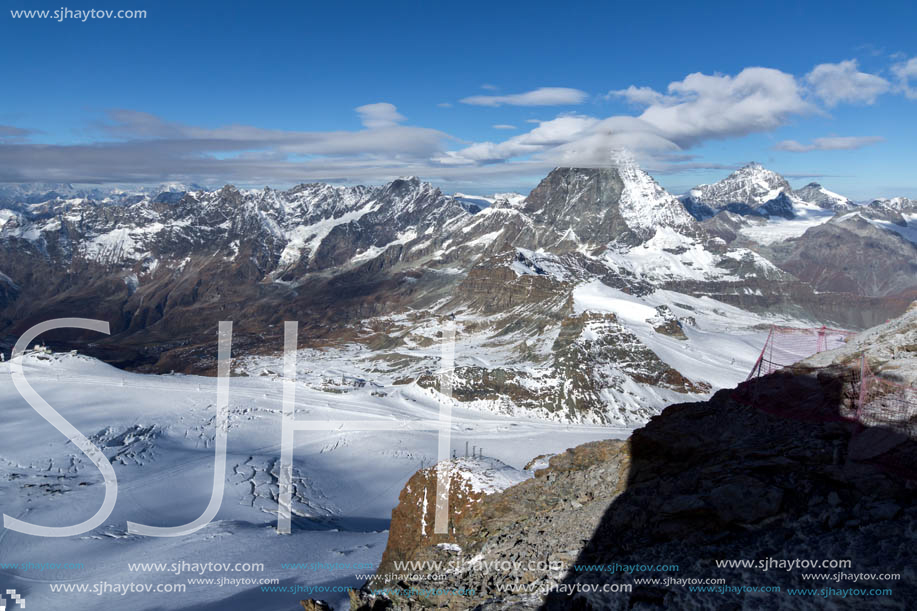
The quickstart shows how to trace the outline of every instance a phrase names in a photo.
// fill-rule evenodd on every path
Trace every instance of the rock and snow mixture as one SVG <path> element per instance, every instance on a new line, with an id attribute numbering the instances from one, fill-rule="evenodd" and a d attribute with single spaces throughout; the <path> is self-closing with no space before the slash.
<path id="1" fill-rule="evenodd" d="M 856 366 L 856 361 L 865 354 L 872 372 L 893 381 L 917 388 L 917 301 L 914 301 L 903 316 L 891 320 L 886 323 L 862 332 L 853 337 L 841 348 L 818 354 L 806 359 L 805 364 L 817 367 L 822 367 L 834 364 Z"/>
<path id="2" fill-rule="evenodd" d="M 913 484 L 917 439 L 904 439 L 866 454 L 855 450 L 865 437 L 854 426 L 835 422 L 808 422 L 774 416 L 736 400 L 732 391 L 720 391 L 710 401 L 672 405 L 625 441 L 602 441 L 581 445 L 551 458 L 549 467 L 522 483 L 482 498 L 474 510 L 454 517 L 450 536 L 400 549 L 398 540 L 390 540 L 381 570 L 369 586 L 384 588 L 389 559 L 454 562 L 457 568 L 444 578 L 415 576 L 405 584 L 414 588 L 440 587 L 437 594 L 417 597 L 393 596 L 382 602 L 365 590 L 352 598 L 352 611 L 365 611 L 379 604 L 397 611 L 432 606 L 484 611 L 585 608 L 622 611 L 636 607 L 713 610 L 722 608 L 725 594 L 689 590 L 684 580 L 725 579 L 725 583 L 780 589 L 762 596 L 738 595 L 757 609 L 822 609 L 827 599 L 832 608 L 856 610 L 873 605 L 861 596 L 791 597 L 789 589 L 891 588 L 894 593 L 879 600 L 883 607 L 904 609 L 916 594 L 917 493 Z M 775 376 L 764 378 L 775 401 L 804 411 L 813 404 L 839 400 L 828 370 L 819 375 Z M 859 346 L 884 345 L 873 353 L 911 358 L 896 338 L 913 324 L 913 311 L 864 335 Z M 845 559 L 852 564 L 843 570 L 718 567 L 715 560 L 770 558 L 779 561 Z M 678 565 L 654 572 L 591 568 L 603 566 Z M 612 593 L 601 590 L 605 584 L 631 584 L 633 591 Z M 637 580 L 659 577 L 660 583 L 649 588 Z M 451 589 L 475 590 L 475 595 L 453 595 Z M 565 589 L 546 598 L 543 593 L 562 584 Z M 857 578 L 833 578 L 838 572 L 861 575 Z M 885 367 L 902 364 L 903 358 L 890 358 Z M 900 579 L 881 578 L 881 574 L 900 574 Z M 838 353 L 819 355 L 830 362 Z M 393 532 L 401 515 L 394 515 Z"/>

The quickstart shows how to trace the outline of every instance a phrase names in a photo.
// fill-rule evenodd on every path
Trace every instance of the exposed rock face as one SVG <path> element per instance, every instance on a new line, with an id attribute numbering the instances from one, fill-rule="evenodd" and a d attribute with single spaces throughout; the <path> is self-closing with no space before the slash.
<path id="1" fill-rule="evenodd" d="M 789 184 L 782 176 L 755 163 L 750 163 L 722 180 L 712 184 L 695 187 L 682 200 L 695 217 L 701 219 L 710 217 L 724 209 L 737 214 L 772 215 L 793 217 L 792 206 L 787 208 L 786 194 L 793 192 Z"/>
<path id="2" fill-rule="evenodd" d="M 486 315 L 501 314 L 506 315 L 518 308 L 537 305 L 542 312 L 555 312 L 554 321 L 559 320 L 572 311 L 568 301 L 574 284 L 543 272 L 537 274 L 537 264 L 531 263 L 533 273 L 520 273 L 514 269 L 513 263 L 525 264 L 525 256 L 512 250 L 484 260 L 473 267 L 456 290 L 453 302 L 480 312 Z"/>
<path id="3" fill-rule="evenodd" d="M 4 308 L 13 303 L 18 296 L 20 289 L 9 277 L 4 274 L 0 274 L 0 308 Z"/>
<path id="4" fill-rule="evenodd" d="M 865 356 L 872 371 L 886 379 L 917 388 L 917 301 L 914 301 L 903 315 L 854 336 L 842 348 L 814 355 L 804 361 L 804 365 L 819 367 L 834 365 L 856 368 L 861 357 Z"/>
<path id="5" fill-rule="evenodd" d="M 447 592 L 427 597 L 375 597 L 366 590 L 354 596 L 352 609 L 362 611 L 381 601 L 395 609 L 418 609 L 439 606 L 455 609 L 542 609 L 719 608 L 722 598 L 709 592 L 693 592 L 683 585 L 640 585 L 638 578 L 724 578 L 726 583 L 787 588 L 891 587 L 902 602 L 917 594 L 911 575 L 915 560 L 917 505 L 916 441 L 876 428 L 857 432 L 856 426 L 831 420 L 830 415 L 850 410 L 852 376 L 839 364 L 808 374 L 779 373 L 760 380 L 757 389 L 782 415 L 776 416 L 747 404 L 744 390 L 719 392 L 708 402 L 673 405 L 626 441 L 593 442 L 556 456 L 530 480 L 478 499 L 473 510 L 454 517 L 449 542 L 457 548 L 420 542 L 404 548 L 397 540 L 390 541 L 387 556 L 414 560 L 452 562 L 454 569 L 429 578 L 419 574 L 401 585 L 442 588 Z M 853 565 L 843 572 L 866 573 L 901 572 L 901 580 L 893 583 L 867 578 L 853 586 L 832 581 L 832 577 L 804 577 L 801 571 L 716 567 L 715 559 L 781 559 L 850 559 Z M 893 355 L 907 354 L 914 317 L 909 315 L 865 338 L 858 346 L 886 356 L 876 365 L 891 373 L 895 368 Z M 623 584 L 634 586 L 630 593 L 571 592 L 574 584 Z M 586 567 L 678 564 L 678 570 L 647 573 Z M 783 593 L 755 602 L 762 608 L 774 609 L 798 606 Z M 836 597 L 831 602 L 841 608 L 861 609 L 862 599 Z M 387 578 L 382 571 L 368 586 L 385 587 Z M 474 595 L 448 593 L 449 587 L 476 591 Z M 567 584 L 566 590 L 543 596 L 559 584 Z M 493 569 L 493 562 L 506 562 L 506 567 Z M 840 364 L 848 357 L 834 354 Z"/>
<path id="6" fill-rule="evenodd" d="M 611 314 L 586 313 L 564 318 L 560 324 L 560 331 L 551 348 L 552 362 L 542 367 L 501 367 L 488 369 L 481 367 L 460 367 L 456 369 L 452 390 L 454 399 L 465 402 L 480 400 L 506 401 L 505 412 L 514 413 L 513 406 L 532 413 L 542 413 L 548 418 L 579 421 L 630 423 L 647 418 L 653 412 L 650 405 L 636 405 L 622 401 L 609 412 L 609 401 L 615 402 L 614 394 L 626 395 L 628 380 L 681 393 L 705 394 L 711 387 L 703 381 L 691 381 L 661 360 Z M 425 388 L 438 388 L 439 381 L 434 375 L 424 375 L 417 382 Z M 677 320 L 662 322 L 663 332 L 683 333 Z"/>
<path id="7" fill-rule="evenodd" d="M 724 577 L 731 584 L 749 580 L 749 570 L 717 569 L 712 559 L 749 558 L 850 558 L 864 572 L 883 572 L 887 567 L 913 567 L 913 546 L 901 545 L 901 537 L 917 538 L 911 522 L 917 517 L 914 490 L 897 476 L 867 462 L 851 459 L 851 428 L 837 424 L 814 424 L 778 418 L 745 406 L 722 391 L 711 402 L 673 406 L 634 434 L 629 443 L 612 441 L 584 445 L 551 459 L 550 468 L 536 472 L 536 478 L 481 500 L 479 510 L 458 520 L 452 541 L 463 550 L 457 555 L 429 546 L 412 549 L 410 557 L 416 560 L 456 560 L 461 566 L 445 580 L 408 582 L 414 587 L 474 588 L 476 596 L 442 596 L 424 600 L 393 599 L 395 609 L 417 609 L 433 604 L 455 609 L 534 609 L 543 603 L 538 590 L 562 583 L 634 583 L 634 578 L 667 576 L 624 572 L 566 571 L 567 565 L 679 564 L 679 571 L 668 576 L 686 578 Z M 551 597 L 547 609 L 628 609 L 638 601 L 652 608 L 717 608 L 709 593 L 691 593 L 685 587 L 635 586 L 632 593 Z M 785 400 L 828 402 L 836 400 L 830 375 L 824 379 L 783 377 L 778 392 Z M 752 571 L 757 585 L 812 588 L 831 583 L 803 581 L 800 573 Z M 550 560 L 555 568 L 483 571 L 482 561 Z M 535 597 L 500 590 L 513 584 L 529 585 Z M 896 594 L 901 590 L 913 593 L 914 585 L 903 581 L 894 584 Z M 913 454 L 917 448 L 910 442 L 894 450 Z M 839 601 L 857 609 L 857 600 Z M 882 582 L 872 582 L 872 587 L 890 587 Z M 371 603 L 372 597 L 364 595 L 362 603 Z"/>
<path id="8" fill-rule="evenodd" d="M 393 511 L 389 540 L 392 544 L 386 547 L 378 571 L 381 576 L 405 572 L 396 568 L 395 562 L 412 560 L 418 550 L 431 546 L 445 553 L 450 553 L 437 545 L 454 541 L 454 533 L 461 523 L 479 511 L 481 502 L 488 494 L 493 494 L 528 478 L 530 474 L 518 471 L 493 458 L 476 458 L 462 457 L 442 463 L 444 480 L 448 482 L 450 523 L 448 535 L 434 533 L 438 482 L 438 466 L 422 469 L 412 476 L 399 496 L 399 502 Z M 380 579 L 373 587 L 387 587 L 398 581 L 390 579 Z"/>
<path id="9" fill-rule="evenodd" d="M 578 246 L 601 247 L 613 241 L 629 244 L 638 243 L 652 237 L 658 228 L 667 227 L 689 236 L 698 232 L 697 225 L 678 200 L 669 194 L 648 175 L 632 163 L 623 162 L 616 167 L 600 169 L 558 168 L 552 171 L 532 192 L 526 199 L 522 211 L 537 223 L 552 227 L 568 241 Z"/>
<path id="10" fill-rule="evenodd" d="M 522 211 L 539 224 L 555 227 L 559 234 L 571 229 L 583 243 L 596 245 L 609 242 L 609 237 L 631 234 L 632 230 L 625 220 L 618 205 L 624 185 L 616 170 L 610 169 L 585 169 L 560 168 L 552 170 L 526 198 Z M 636 236 L 625 236 L 624 239 L 636 240 Z"/>
<path id="11" fill-rule="evenodd" d="M 569 534 L 571 542 L 587 539 L 600 520 L 607 502 L 621 493 L 626 482 L 630 456 L 627 442 L 615 441 L 586 444 L 550 458 L 550 467 L 535 472 L 535 477 L 510 488 L 503 494 L 482 495 L 471 507 L 459 506 L 452 519 L 453 531 L 450 536 L 417 545 L 415 540 L 403 547 L 390 541 L 375 579 L 367 585 L 373 589 L 389 587 L 396 583 L 388 578 L 393 573 L 398 574 L 388 559 L 452 561 L 459 566 L 458 571 L 449 577 L 446 587 L 468 583 L 474 588 L 501 581 L 501 576 L 478 571 L 466 564 L 469 558 L 479 555 L 482 560 L 510 558 L 521 560 L 531 558 L 570 561 L 575 557 L 576 550 L 552 544 L 558 538 Z M 467 609 L 490 596 L 481 590 L 480 595 L 471 600 L 462 596 L 434 596 L 419 600 L 402 599 L 392 595 L 396 609 L 417 609 L 432 606 L 445 606 L 451 609 Z M 416 523 L 416 497 L 402 495 L 402 501 L 393 513 L 393 532 L 404 510 L 411 524 Z M 364 593 L 351 609 L 369 610 L 378 598 Z M 451 543 L 458 546 L 460 553 L 446 548 L 439 543 Z M 404 491 L 416 489 L 410 481 Z M 601 472 L 593 467 L 604 464 Z"/>
<path id="12" fill-rule="evenodd" d="M 654 326 L 654 330 L 658 333 L 672 337 L 681 340 L 688 340 L 684 332 L 682 325 L 682 321 L 677 318 L 668 306 L 657 306 L 657 316 L 649 320 Z M 686 318 L 685 323 L 692 322 Z"/>
<path id="13" fill-rule="evenodd" d="M 727 244 L 735 242 L 739 236 L 740 229 L 745 225 L 745 221 L 742 216 L 724 210 L 703 221 L 702 225 L 708 234 L 721 239 Z"/>
<path id="14" fill-rule="evenodd" d="M 861 215 L 849 215 L 809 229 L 803 236 L 788 240 L 774 249 L 773 259 L 779 266 L 820 291 L 841 292 L 867 296 L 889 296 L 917 290 L 917 244 L 895 233 L 878 228 Z"/>

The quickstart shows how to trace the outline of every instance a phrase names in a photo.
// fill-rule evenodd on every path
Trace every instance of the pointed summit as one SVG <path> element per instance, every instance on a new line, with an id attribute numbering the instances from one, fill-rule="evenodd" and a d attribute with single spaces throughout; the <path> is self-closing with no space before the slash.
<path id="1" fill-rule="evenodd" d="M 717 183 L 700 185 L 692 190 L 681 200 L 696 218 L 705 218 L 723 210 L 745 215 L 769 216 L 776 209 L 782 215 L 788 212 L 786 197 L 792 193 L 792 188 L 783 176 L 752 161 Z"/>
<path id="2" fill-rule="evenodd" d="M 531 193 L 525 200 L 523 210 L 537 222 L 549 225 L 557 232 L 572 231 L 583 244 L 602 245 L 618 240 L 636 244 L 652 237 L 660 227 L 667 227 L 686 235 L 696 235 L 697 224 L 679 201 L 662 187 L 630 158 L 618 155 L 614 160 L 614 167 L 598 168 L 555 168 Z"/>
<path id="3" fill-rule="evenodd" d="M 695 221 L 678 199 L 669 193 L 641 168 L 631 154 L 625 151 L 613 154 L 613 163 L 623 183 L 620 205 L 621 213 L 630 228 L 643 238 L 652 237 L 658 227 L 667 227 L 686 235 L 695 235 L 697 229 Z"/>
<path id="4" fill-rule="evenodd" d="M 844 211 L 854 208 L 855 204 L 847 198 L 841 195 L 828 190 L 818 183 L 812 182 L 803 187 L 794 191 L 794 195 L 800 199 L 806 202 L 827 210 Z"/>

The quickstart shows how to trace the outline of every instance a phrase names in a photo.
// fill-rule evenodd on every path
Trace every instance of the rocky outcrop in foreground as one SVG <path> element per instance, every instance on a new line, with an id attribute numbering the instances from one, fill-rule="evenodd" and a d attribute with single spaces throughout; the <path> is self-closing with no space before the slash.
<path id="1" fill-rule="evenodd" d="M 793 608 L 906 608 L 915 595 L 917 442 L 880 428 L 865 429 L 826 417 L 847 408 L 854 397 L 847 367 L 831 364 L 808 375 L 778 373 L 762 379 L 758 390 L 781 408 L 779 417 L 749 405 L 745 388 L 717 393 L 710 401 L 671 406 L 626 441 L 604 441 L 581 445 L 555 457 L 532 478 L 498 493 L 485 494 L 453 515 L 449 536 L 415 538 L 408 547 L 393 536 L 377 576 L 360 592 L 353 592 L 352 610 L 444 608 L 455 609 L 651 609 Z M 824 577 L 812 577 L 806 569 L 718 568 L 717 560 L 850 560 L 846 568 L 816 569 Z M 721 579 L 727 587 L 780 587 L 780 593 L 697 592 L 666 579 Z M 786 589 L 892 588 L 893 595 L 866 597 L 861 595 L 791 596 Z M 389 560 L 442 561 L 444 569 L 404 575 Z M 404 498 L 393 514 L 392 532 L 415 527 L 416 516 L 403 505 L 417 500 Z M 901 579 L 834 579 L 836 574 L 899 574 Z M 890 353 L 910 359 L 914 345 L 896 340 Z M 371 588 L 414 588 L 413 594 L 372 595 Z M 644 571 L 621 568 L 630 565 L 677 565 L 677 570 Z M 612 589 L 630 586 L 630 591 L 601 592 L 606 585 Z M 583 592 L 584 586 L 600 588 L 598 592 Z M 876 366 L 890 370 L 888 359 Z M 411 523 L 399 523 L 402 516 L 410 516 Z M 875 336 L 876 345 L 890 338 Z"/>

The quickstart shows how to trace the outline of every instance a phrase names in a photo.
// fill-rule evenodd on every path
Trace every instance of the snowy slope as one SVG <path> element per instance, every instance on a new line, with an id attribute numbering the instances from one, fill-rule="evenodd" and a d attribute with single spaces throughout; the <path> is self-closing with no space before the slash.
<path id="1" fill-rule="evenodd" d="M 686 236 L 669 229 L 659 229 L 653 237 L 640 245 L 624 249 L 618 248 L 610 249 L 603 254 L 604 262 L 614 268 L 631 273 L 645 280 L 656 284 L 667 281 L 690 280 L 702 281 L 711 280 L 718 280 L 741 281 L 721 265 L 724 261 L 747 258 L 762 275 L 774 272 L 776 268 L 765 258 L 747 249 L 733 249 L 725 253 L 719 254 L 708 249 L 702 240 Z"/>
<path id="2" fill-rule="evenodd" d="M 759 316 L 722 303 L 708 297 L 693 297 L 671 291 L 659 291 L 643 297 L 637 297 L 607 286 L 596 280 L 577 287 L 574 293 L 574 306 L 577 311 L 606 312 L 614 314 L 667 364 L 691 379 L 708 381 L 715 390 L 732 387 L 745 379 L 754 364 L 766 339 L 770 324 L 782 324 L 790 321 L 784 318 Z M 679 340 L 656 332 L 651 320 L 657 315 L 657 306 L 668 306 L 678 318 L 690 317 L 693 323 L 682 326 L 688 340 Z"/>
<path id="3" fill-rule="evenodd" d="M 419 468 L 436 463 L 437 432 L 409 430 L 398 423 L 439 418 L 437 395 L 415 388 L 365 388 L 346 393 L 317 391 L 302 383 L 297 394 L 297 418 L 322 421 L 381 420 L 403 430 L 384 432 L 345 430 L 296 433 L 294 457 L 294 532 L 287 537 L 275 534 L 277 465 L 280 449 L 281 382 L 273 376 L 231 379 L 226 487 L 221 509 L 213 523 L 194 534 L 176 538 L 152 538 L 127 534 L 126 521 L 175 526 L 197 518 L 208 502 L 213 470 L 215 380 L 190 376 L 154 376 L 124 373 L 87 357 L 54 354 L 25 356 L 24 369 L 28 380 L 49 403 L 101 448 L 114 465 L 119 483 L 118 505 L 103 526 L 78 538 L 44 539 L 0 529 L 0 563 L 82 563 L 82 568 L 34 570 L 2 568 L 3 584 L 24 595 L 33 609 L 94 610 L 112 605 L 125 610 L 228 608 L 293 609 L 306 593 L 262 593 L 260 584 L 190 585 L 187 578 L 279 579 L 279 585 L 358 586 L 363 581 L 355 575 L 372 572 L 385 546 L 390 512 L 405 481 Z M 0 427 L 0 510 L 9 515 L 44 525 L 68 525 L 95 513 L 102 499 L 101 476 L 94 466 L 23 401 L 12 385 L 7 362 L 0 366 L 0 404 L 5 408 Z M 453 408 L 452 447 L 463 455 L 466 441 L 483 448 L 486 456 L 520 469 L 537 454 L 558 452 L 589 440 L 626 435 L 628 430 L 550 423 L 471 412 L 458 405 Z M 264 571 L 211 570 L 201 574 L 129 570 L 129 562 L 264 563 Z M 102 584 L 184 584 L 185 593 L 52 593 L 50 584 Z M 482 470 L 480 486 L 504 486 L 515 470 Z M 345 592 L 316 592 L 313 596 L 344 604 Z M 322 569 L 282 568 L 281 563 L 325 563 Z M 350 563 L 368 563 L 358 569 Z"/>
<path id="4" fill-rule="evenodd" d="M 624 184 L 619 206 L 626 223 L 639 235 L 651 235 L 658 229 L 663 228 L 686 234 L 697 233 L 696 222 L 677 198 L 670 194 L 631 159 L 624 158 L 618 160 L 616 167 Z"/>
<path id="5" fill-rule="evenodd" d="M 799 200 L 794 200 L 794 218 L 773 217 L 767 218 L 752 218 L 748 220 L 748 224 L 740 230 L 741 235 L 750 240 L 759 244 L 770 244 L 801 236 L 810 228 L 823 224 L 835 216 L 834 210 L 824 208 L 818 205 Z"/>
<path id="6" fill-rule="evenodd" d="M 826 210 L 845 211 L 854 207 L 855 205 L 849 198 L 829 190 L 817 183 L 809 183 L 803 187 L 794 191 L 794 195 L 806 202 L 814 204 Z"/>
<path id="7" fill-rule="evenodd" d="M 487 208 L 499 201 L 505 202 L 512 206 L 517 206 L 525 199 L 525 195 L 510 192 L 502 193 L 497 193 L 490 195 L 472 195 L 456 192 L 453 196 L 457 201 L 470 206 L 476 206 L 481 209 Z"/>

